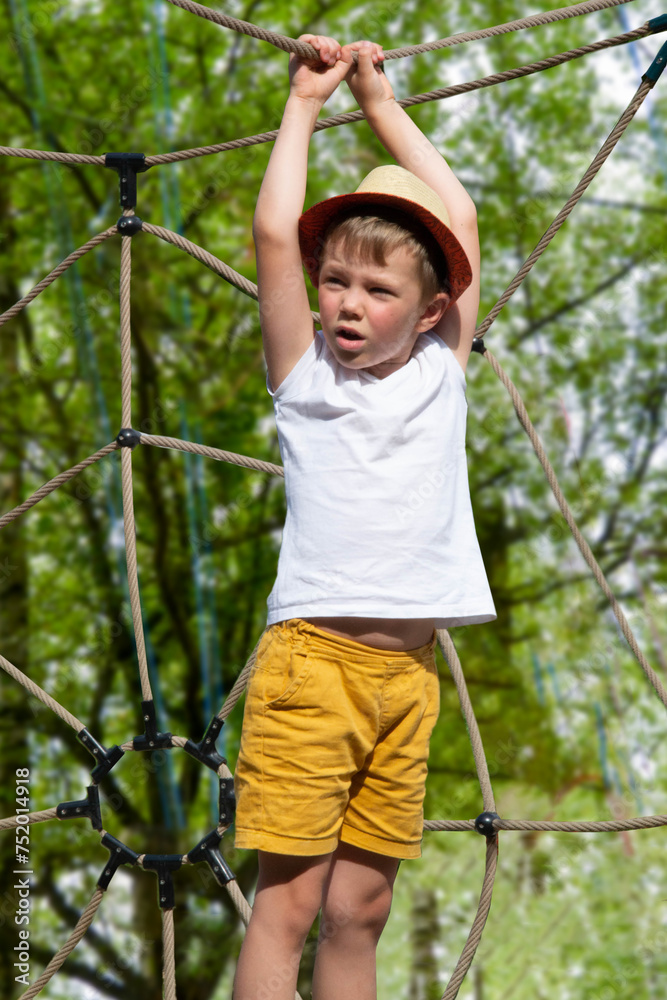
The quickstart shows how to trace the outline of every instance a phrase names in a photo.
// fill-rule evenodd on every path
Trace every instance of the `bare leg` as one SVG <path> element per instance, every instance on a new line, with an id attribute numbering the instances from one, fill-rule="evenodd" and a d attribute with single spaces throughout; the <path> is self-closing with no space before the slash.
<path id="1" fill-rule="evenodd" d="M 295 857 L 259 851 L 259 876 L 252 915 L 240 954 L 235 977 L 233 996 L 234 1000 L 294 1000 L 299 964 L 306 938 L 320 907 L 324 885 L 332 860 L 332 854 L 309 857 Z"/>
<path id="2" fill-rule="evenodd" d="M 313 1000 L 376 1000 L 376 947 L 390 912 L 393 886 L 399 864 L 398 860 L 341 843 L 334 853 L 324 887 L 319 941 L 313 979 Z"/>

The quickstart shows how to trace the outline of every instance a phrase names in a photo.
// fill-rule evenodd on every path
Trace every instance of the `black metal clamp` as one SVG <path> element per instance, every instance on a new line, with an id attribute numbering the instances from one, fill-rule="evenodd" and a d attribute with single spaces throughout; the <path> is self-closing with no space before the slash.
<path id="1" fill-rule="evenodd" d="M 120 190 L 120 203 L 123 208 L 135 208 L 137 201 L 137 173 L 144 172 L 151 167 L 145 163 L 145 154 L 120 152 L 122 153 L 105 153 L 104 166 L 118 171 Z M 142 229 L 142 219 L 135 215 L 124 215 L 118 220 L 117 229 L 122 235 L 131 236 Z"/>
<path id="2" fill-rule="evenodd" d="M 110 857 L 108 862 L 98 880 L 97 884 L 101 889 L 106 890 L 114 874 L 120 866 L 129 864 L 134 865 L 140 856 L 107 832 L 100 842 L 110 851 Z"/>
<path id="3" fill-rule="evenodd" d="M 220 755 L 216 748 L 216 741 L 225 722 L 216 715 L 210 723 L 201 741 L 197 743 L 189 739 L 184 746 L 184 750 L 193 757 L 216 772 L 221 764 L 226 764 L 226 759 Z"/>
<path id="4" fill-rule="evenodd" d="M 93 782 L 97 784 L 107 775 L 124 754 L 124 752 L 117 744 L 107 749 L 95 739 L 85 727 L 76 735 L 82 744 L 95 758 L 98 762 L 98 766 L 92 770 L 91 775 Z"/>
<path id="5" fill-rule="evenodd" d="M 207 862 L 218 884 L 222 886 L 235 879 L 235 875 L 228 865 L 219 850 L 221 837 L 217 830 L 213 830 L 198 843 L 187 855 L 188 859 L 193 863 L 204 861 Z"/>
<path id="6" fill-rule="evenodd" d="M 154 701 L 142 701 L 142 715 L 145 725 L 145 734 L 133 738 L 133 746 L 134 750 L 141 750 L 150 751 L 159 749 L 172 747 L 172 734 L 169 732 L 166 733 L 158 732 Z"/>
<path id="7" fill-rule="evenodd" d="M 158 903 L 161 909 L 173 909 L 175 905 L 175 898 L 173 880 L 170 873 L 182 867 L 182 855 L 157 855 L 145 854 L 143 862 L 144 869 L 153 870 L 157 873 L 158 881 Z"/>
<path id="8" fill-rule="evenodd" d="M 56 806 L 57 819 L 89 818 L 94 830 L 103 830 L 99 792 L 97 785 L 87 786 L 87 798 L 83 800 L 62 802 Z"/>

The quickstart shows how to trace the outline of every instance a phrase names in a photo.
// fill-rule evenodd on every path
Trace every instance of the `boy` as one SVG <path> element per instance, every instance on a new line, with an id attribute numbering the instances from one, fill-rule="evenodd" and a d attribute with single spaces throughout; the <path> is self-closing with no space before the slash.
<path id="1" fill-rule="evenodd" d="M 375 1000 L 375 951 L 390 908 L 393 885 L 400 859 L 420 856 L 428 741 L 440 707 L 434 655 L 434 627 L 491 620 L 495 614 L 472 522 L 465 456 L 465 370 L 474 332 L 479 300 L 479 252 L 474 204 L 442 158 L 398 105 L 383 71 L 381 47 L 364 41 L 342 48 L 330 37 L 304 35 L 319 53 L 319 62 L 290 57 L 290 95 L 259 195 L 254 222 L 263 342 L 286 476 L 287 514 L 276 583 L 269 599 L 269 616 L 248 691 L 237 777 L 236 846 L 259 849 L 259 876 L 253 913 L 237 965 L 234 1000 L 293 1000 L 301 950 L 318 909 L 323 909 L 313 981 L 313 1000 Z M 321 107 L 344 77 L 382 145 L 399 165 L 374 170 L 355 194 L 327 200 L 302 215 L 310 135 Z M 313 328 L 301 260 L 319 291 L 322 333 Z"/>

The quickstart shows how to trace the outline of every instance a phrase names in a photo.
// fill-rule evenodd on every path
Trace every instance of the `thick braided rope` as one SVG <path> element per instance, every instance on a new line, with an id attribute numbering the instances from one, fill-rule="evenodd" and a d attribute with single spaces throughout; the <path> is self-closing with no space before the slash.
<path id="1" fill-rule="evenodd" d="M 518 67 L 464 83 L 449 86 L 399 100 L 398 105 L 405 108 L 436 100 L 442 100 L 541 72 L 594 52 L 628 43 L 654 33 L 646 23 L 638 29 L 570 50 Z M 191 149 L 147 156 L 146 163 L 151 165 L 162 164 L 242 148 L 275 140 L 278 134 L 278 129 L 225 142 Z M 319 120 L 314 127 L 315 132 L 364 120 L 365 116 L 361 110 L 336 115 Z"/>
<path id="2" fill-rule="evenodd" d="M 435 100 L 440 100 L 496 85 L 543 71 L 594 52 L 628 43 L 654 33 L 653 29 L 647 23 L 637 29 L 505 71 L 462 84 L 458 84 L 402 99 L 396 103 L 405 108 Z M 266 132 L 221 143 L 165 153 L 148 155 L 145 160 L 147 166 L 169 163 L 274 141 L 279 130 L 272 130 Z M 0 155 L 6 155 L 64 162 L 103 164 L 106 157 L 0 146 Z M 354 111 L 324 118 L 316 123 L 314 131 L 320 131 L 365 119 L 362 111 Z M 151 231 L 145 222 L 143 229 Z M 112 228 L 109 235 L 116 233 Z"/>
<path id="3" fill-rule="evenodd" d="M 467 726 L 483 800 L 484 810 L 496 812 L 495 801 L 481 736 L 468 691 L 460 661 L 454 644 L 448 631 L 444 629 L 438 629 L 436 633 L 439 644 L 447 663 L 456 687 L 462 712 Z"/>
<path id="4" fill-rule="evenodd" d="M 486 846 L 485 874 L 476 916 L 470 931 L 468 938 L 452 976 L 443 995 L 442 1000 L 455 1000 L 461 985 L 469 969 L 482 936 L 491 905 L 493 888 L 497 867 L 498 847 L 496 838 L 488 838 Z"/>
<path id="5" fill-rule="evenodd" d="M 256 300 L 258 296 L 256 285 L 234 270 L 212 254 L 188 240 L 184 237 L 165 228 L 144 222 L 142 226 L 142 232 L 146 232 L 156 236 L 172 244 L 193 257 L 230 283 L 234 285 L 247 295 Z"/>
<path id="6" fill-rule="evenodd" d="M 617 122 L 566 203 L 557 215 L 532 252 L 487 316 L 477 329 L 475 337 L 481 337 L 490 327 L 506 303 L 512 296 L 551 242 L 602 167 L 635 116 L 653 85 L 650 80 L 643 80 L 630 103 Z"/>
<path id="7" fill-rule="evenodd" d="M 134 513 L 132 471 L 132 450 L 124 446 L 121 450 L 121 467 L 123 510 L 127 576 L 143 701 L 153 701 L 153 696 L 148 672 L 138 579 L 136 547 L 136 529 Z M 130 311 L 131 249 L 132 237 L 123 236 L 121 246 L 120 300 L 121 366 L 122 426 L 129 429 L 132 425 L 131 396 L 131 328 Z"/>
<path id="8" fill-rule="evenodd" d="M 90 902 L 82 914 L 73 932 L 67 941 L 51 960 L 42 974 L 19 998 L 19 1000 L 30 1000 L 38 994 L 60 968 L 87 931 L 103 898 L 104 891 L 97 886 Z"/>
<path id="9" fill-rule="evenodd" d="M 10 147 L 0 146 L 0 155 L 19 157 L 60 162 L 83 163 L 98 165 L 104 165 L 105 155 L 78 154 L 71 154 L 59 151 L 47 151 L 18 147 Z"/>
<path id="10" fill-rule="evenodd" d="M 0 654 L 0 667 L 23 686 L 32 695 L 41 701 L 78 733 L 85 728 L 84 724 L 38 685 L 3 656 Z"/>
<path id="11" fill-rule="evenodd" d="M 597 821 L 541 821 L 498 819 L 493 822 L 494 830 L 520 831 L 587 832 L 618 832 L 661 827 L 667 825 L 667 815 L 655 815 L 621 820 Z M 474 820 L 465 821 L 429 820 L 424 822 L 424 830 L 439 832 L 469 832 L 475 830 Z"/>
<path id="12" fill-rule="evenodd" d="M 85 254 L 107 239 L 117 234 L 116 226 L 113 226 L 92 238 L 86 243 L 70 254 L 61 262 L 25 296 L 0 315 L 0 326 L 15 316 L 68 268 Z"/>
<path id="13" fill-rule="evenodd" d="M 567 523 L 579 549 L 592 572 L 596 581 L 608 600 L 624 636 L 633 653 L 663 704 L 667 708 L 667 693 L 659 678 L 648 662 L 639 645 L 619 603 L 609 585 L 590 547 L 578 527 L 574 516 L 561 488 L 556 475 L 528 413 L 518 390 L 491 351 L 486 350 L 484 356 L 509 393 L 518 418 L 530 440 L 563 516 Z"/>
<path id="14" fill-rule="evenodd" d="M 255 300 L 259 299 L 257 285 L 239 273 L 210 253 L 179 234 L 165 228 L 144 222 L 142 226 L 142 230 L 158 237 L 182 250 L 209 268 L 239 290 Z M 319 313 L 311 311 L 314 320 L 319 323 Z"/>
<path id="15" fill-rule="evenodd" d="M 14 816 L 0 820 L 0 831 L 24 825 L 26 821 L 30 825 L 35 823 L 42 822 L 57 818 L 57 810 L 55 807 L 51 809 L 35 812 L 26 815 Z"/>
<path id="16" fill-rule="evenodd" d="M 247 928 L 252 914 L 252 909 L 239 887 L 235 878 L 227 883 L 225 887 L 242 921 Z"/>
<path id="17" fill-rule="evenodd" d="M 54 491 L 59 487 L 73 478 L 88 467 L 119 448 L 115 440 L 68 470 L 60 473 L 43 485 L 23 502 L 0 517 L 0 530 Z"/>
<path id="18" fill-rule="evenodd" d="M 174 449 L 199 455 L 247 468 L 280 476 L 284 476 L 282 466 L 197 443 L 169 437 L 141 433 L 140 443 L 167 449 Z"/>
<path id="19" fill-rule="evenodd" d="M 432 42 L 403 47 L 385 52 L 385 59 L 396 59 L 437 50 L 451 46 L 588 14 L 627 3 L 632 0 L 592 0 L 564 8 L 553 10 L 481 30 L 462 33 Z M 295 53 L 306 58 L 318 58 L 317 50 L 311 45 L 221 13 L 191 0 L 167 0 L 173 5 L 232 30 L 267 42 L 283 51 Z"/>
<path id="20" fill-rule="evenodd" d="M 173 908 L 163 910 L 163 984 L 164 988 L 163 993 L 164 1000 L 177 1000 L 176 989 L 175 966 L 174 912 Z"/>

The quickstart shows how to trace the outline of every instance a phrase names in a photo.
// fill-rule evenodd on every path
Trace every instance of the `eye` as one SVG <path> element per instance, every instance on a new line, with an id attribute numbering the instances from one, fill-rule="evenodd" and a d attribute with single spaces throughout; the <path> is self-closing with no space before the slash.
<path id="1" fill-rule="evenodd" d="M 385 287 L 379 286 L 375 286 L 370 289 L 372 294 L 377 294 L 385 296 L 389 296 L 393 294 L 391 289 Z"/>
<path id="2" fill-rule="evenodd" d="M 341 278 L 337 276 L 333 275 L 325 275 L 324 279 L 324 284 L 328 285 L 341 286 L 344 284 Z"/>

